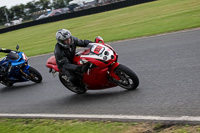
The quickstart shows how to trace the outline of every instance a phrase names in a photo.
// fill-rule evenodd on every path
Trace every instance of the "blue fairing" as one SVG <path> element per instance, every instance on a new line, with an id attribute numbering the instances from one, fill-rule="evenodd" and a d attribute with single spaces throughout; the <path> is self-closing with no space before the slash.
<path id="1" fill-rule="evenodd" d="M 30 66 L 28 64 L 27 59 L 26 61 L 24 56 L 23 58 L 23 52 L 17 52 L 15 53 L 9 53 L 4 59 L 0 61 L 0 65 L 6 68 L 9 66 L 9 62 L 10 63 L 12 67 L 11 67 L 10 71 L 11 70 L 8 74 L 9 81 L 12 81 L 13 83 L 18 82 L 29 81 L 29 79 L 28 79 L 22 74 L 21 69 L 24 73 L 29 74 L 29 70 L 28 70 Z"/>

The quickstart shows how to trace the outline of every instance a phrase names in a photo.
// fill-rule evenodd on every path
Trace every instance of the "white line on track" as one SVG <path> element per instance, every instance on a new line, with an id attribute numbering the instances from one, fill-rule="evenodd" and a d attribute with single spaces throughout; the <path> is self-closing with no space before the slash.
<path id="1" fill-rule="evenodd" d="M 200 122 L 200 116 L 183 116 L 177 117 L 153 116 L 144 116 L 126 115 L 105 115 L 95 114 L 91 115 L 83 114 L 0 114 L 0 117 L 9 118 L 48 118 L 59 119 L 57 118 L 64 119 L 76 119 L 99 120 L 99 119 L 104 120 L 108 120 L 125 121 L 135 121 L 139 120 L 146 121 L 165 121 L 182 122 Z"/>

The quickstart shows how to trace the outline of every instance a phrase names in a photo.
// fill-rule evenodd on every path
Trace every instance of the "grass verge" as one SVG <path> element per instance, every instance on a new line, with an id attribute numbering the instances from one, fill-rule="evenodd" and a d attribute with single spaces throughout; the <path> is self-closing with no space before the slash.
<path id="1" fill-rule="evenodd" d="M 200 133 L 200 125 L 175 125 L 171 124 L 153 123 L 124 123 L 120 122 L 102 121 L 89 121 L 69 120 L 39 119 L 9 119 L 1 118 L 0 121 L 0 132 L 3 133 Z"/>
<path id="2" fill-rule="evenodd" d="M 85 39 L 94 40 L 95 37 L 99 35 L 104 38 L 105 42 L 109 42 L 131 38 L 139 37 L 180 30 L 192 28 L 200 26 L 200 0 L 160 0 L 152 2 L 120 9 L 102 13 L 81 17 L 40 25 L 22 29 L 6 33 L 0 35 L 0 47 L 14 49 L 18 43 L 20 46 L 20 51 L 24 52 L 29 56 L 53 52 L 56 41 L 55 34 L 58 29 L 65 28 L 70 30 L 73 35 L 81 39 Z"/>

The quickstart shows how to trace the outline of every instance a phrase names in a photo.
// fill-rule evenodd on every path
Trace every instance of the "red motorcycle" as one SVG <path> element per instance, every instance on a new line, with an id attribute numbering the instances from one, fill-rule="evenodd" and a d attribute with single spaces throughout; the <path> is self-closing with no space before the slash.
<path id="1" fill-rule="evenodd" d="M 82 91 L 78 90 L 77 87 L 72 84 L 69 80 L 68 76 L 63 74 L 59 70 L 56 64 L 56 61 L 55 56 L 51 56 L 47 61 L 46 67 L 47 66 L 50 70 L 48 71 L 54 75 L 55 73 L 59 72 L 59 78 L 61 82 L 65 87 L 74 92 L 78 94 L 80 94 L 84 93 L 88 90 L 96 90 L 109 88 L 117 86 L 119 86 L 128 90 L 133 90 L 137 88 L 139 84 L 139 80 L 137 76 L 132 70 L 125 66 L 117 62 L 118 56 L 114 49 L 109 45 L 104 43 L 103 39 L 100 37 L 95 38 L 96 43 L 89 44 L 90 47 L 87 47 L 87 49 L 77 52 L 74 57 L 73 62 L 74 64 L 81 65 L 86 63 L 90 64 L 89 68 L 87 72 L 82 74 L 79 74 L 80 81 L 83 87 Z"/>

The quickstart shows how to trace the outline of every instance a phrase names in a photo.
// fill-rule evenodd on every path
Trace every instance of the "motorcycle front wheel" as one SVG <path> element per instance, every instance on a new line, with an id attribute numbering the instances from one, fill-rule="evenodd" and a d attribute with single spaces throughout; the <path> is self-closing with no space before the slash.
<path id="1" fill-rule="evenodd" d="M 34 82 L 39 83 L 42 81 L 42 77 L 40 73 L 34 68 L 30 66 L 29 69 L 29 74 L 28 75 L 30 80 Z"/>
<path id="2" fill-rule="evenodd" d="M 66 88 L 75 93 L 80 94 L 84 94 L 87 90 L 83 87 L 79 87 L 72 85 L 74 84 L 70 82 L 69 79 L 69 75 L 64 74 L 60 73 L 59 74 L 59 78 L 61 82 Z"/>
<path id="3" fill-rule="evenodd" d="M 115 68 L 114 73 L 115 71 L 115 74 L 121 79 L 119 80 L 113 79 L 114 83 L 115 83 L 121 87 L 126 89 L 129 90 L 133 90 L 137 88 L 139 84 L 139 80 L 137 76 L 132 70 L 127 67 L 123 65 L 119 64 L 119 66 Z"/>

